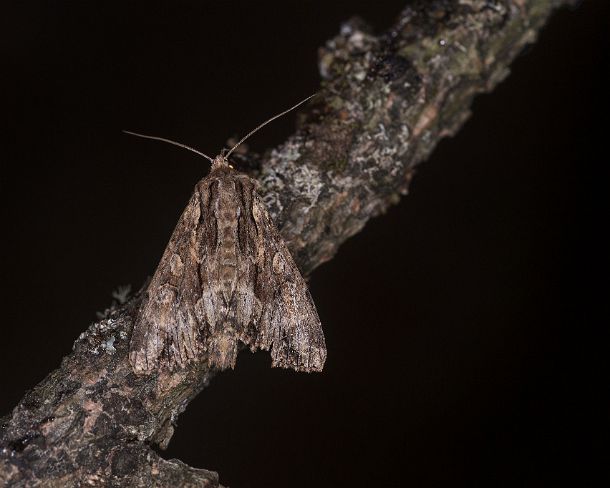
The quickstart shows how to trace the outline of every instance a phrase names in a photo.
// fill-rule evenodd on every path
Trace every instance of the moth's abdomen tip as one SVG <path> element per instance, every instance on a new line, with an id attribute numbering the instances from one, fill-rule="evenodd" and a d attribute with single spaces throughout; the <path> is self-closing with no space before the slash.
<path id="1" fill-rule="evenodd" d="M 136 375 L 143 375 L 148 373 L 150 371 L 145 366 L 140 363 L 130 361 L 131 366 L 133 371 Z"/>

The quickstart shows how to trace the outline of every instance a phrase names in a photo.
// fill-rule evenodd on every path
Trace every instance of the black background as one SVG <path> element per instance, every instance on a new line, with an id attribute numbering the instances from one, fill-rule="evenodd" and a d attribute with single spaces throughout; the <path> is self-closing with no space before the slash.
<path id="1" fill-rule="evenodd" d="M 536 44 L 514 62 L 511 76 L 491 94 L 477 97 L 471 119 L 455 138 L 445 140 L 419 170 L 408 197 L 345 244 L 335 259 L 316 270 L 310 287 L 324 326 L 329 353 L 325 373 L 308 375 L 270 369 L 268 355 L 241 355 L 235 371 L 221 374 L 185 411 L 166 455 L 219 472 L 222 482 L 233 487 L 504 486 L 550 486 L 572 474 L 584 480 L 601 457 L 593 442 L 608 439 L 598 415 L 607 418 L 605 360 L 597 329 L 606 326 L 608 226 L 607 127 L 604 120 L 609 2 L 598 0 L 556 12 Z M 292 4 L 217 2 L 56 2 L 15 4 L 3 19 L 2 41 L 4 117 L 0 211 L 3 224 L 0 356 L 0 413 L 6 413 L 69 352 L 73 341 L 111 300 L 111 290 L 128 282 L 136 288 L 152 272 L 196 181 L 207 173 L 208 163 L 182 150 L 121 135 L 123 128 L 164 135 L 215 154 L 230 136 L 242 135 L 255 125 L 317 89 L 317 48 L 337 32 L 341 21 L 359 13 L 379 32 L 389 26 L 405 2 L 395 1 L 303 2 Z M 249 142 L 259 151 L 281 142 L 293 129 L 294 114 L 274 123 Z"/>

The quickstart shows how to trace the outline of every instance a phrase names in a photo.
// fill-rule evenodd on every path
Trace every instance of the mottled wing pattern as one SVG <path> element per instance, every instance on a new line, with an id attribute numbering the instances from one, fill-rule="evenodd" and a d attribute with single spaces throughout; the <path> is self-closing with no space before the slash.
<path id="1" fill-rule="evenodd" d="M 286 245 L 272 221 L 265 207 L 257 193 L 253 192 L 252 203 L 252 214 L 258 230 L 262 234 L 257 249 L 257 273 L 255 285 L 256 293 L 262 304 L 262 310 L 255 324 L 253 337 L 243 337 L 243 341 L 253 349 L 271 350 L 272 365 L 302 371 L 321 371 L 326 358 L 326 350 L 324 337 L 319 317 L 305 281 L 301 275 Z"/>
<path id="2" fill-rule="evenodd" d="M 147 291 L 135 323 L 130 350 L 130 360 L 136 372 L 146 372 L 165 363 L 171 368 L 181 367 L 206 355 L 211 366 L 223 369 L 234 366 L 240 341 L 252 349 L 271 350 L 273 365 L 307 371 L 321 371 L 325 360 L 326 352 L 321 324 L 305 282 L 258 195 L 253 180 L 227 167 L 221 167 L 214 170 L 199 183 L 173 234 Z"/>
<path id="3" fill-rule="evenodd" d="M 201 343 L 199 322 L 194 313 L 193 297 L 201 295 L 201 284 L 194 270 L 198 269 L 200 263 L 205 262 L 206 251 L 204 230 L 201 226 L 201 194 L 197 190 L 192 196 L 176 227 L 155 273 L 147 289 L 135 323 L 130 346 L 130 361 L 136 372 L 147 372 L 158 366 L 161 357 L 165 358 L 170 367 L 184 365 L 200 353 Z"/>

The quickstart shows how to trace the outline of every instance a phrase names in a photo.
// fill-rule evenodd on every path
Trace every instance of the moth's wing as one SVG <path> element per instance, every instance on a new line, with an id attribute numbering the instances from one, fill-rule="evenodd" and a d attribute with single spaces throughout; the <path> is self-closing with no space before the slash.
<path id="1" fill-rule="evenodd" d="M 198 311 L 195 305 L 201 294 L 201 278 L 198 270 L 204 269 L 207 252 L 206 235 L 209 230 L 205 223 L 209 221 L 204 214 L 207 207 L 204 200 L 209 197 L 209 191 L 204 179 L 196 188 L 186 208 L 181 216 L 146 292 L 135 323 L 130 345 L 129 359 L 135 371 L 143 373 L 153 370 L 162 362 L 170 367 L 183 366 L 197 357 L 201 350 L 203 341 L 201 335 L 207 332 L 200 326 L 205 320 Z"/>
<path id="2" fill-rule="evenodd" d="M 257 237 L 254 242 L 254 264 L 256 271 L 253 276 L 256 300 L 253 326 L 245 331 L 242 341 L 250 345 L 252 350 L 259 349 L 270 350 L 274 367 L 281 367 L 304 371 L 321 371 L 326 358 L 326 347 L 320 320 L 307 286 L 287 247 L 271 219 L 257 192 L 252 192 L 252 216 L 256 226 Z"/>

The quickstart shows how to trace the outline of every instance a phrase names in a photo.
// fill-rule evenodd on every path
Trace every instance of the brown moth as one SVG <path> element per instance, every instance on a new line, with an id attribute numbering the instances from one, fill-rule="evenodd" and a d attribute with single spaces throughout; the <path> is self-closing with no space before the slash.
<path id="1" fill-rule="evenodd" d="M 135 373 L 146 373 L 163 366 L 173 369 L 207 357 L 210 366 L 220 369 L 234 368 L 240 342 L 252 349 L 271 350 L 272 365 L 303 371 L 321 371 L 326 357 L 325 342 L 319 318 L 306 284 L 256 190 L 256 181 L 232 168 L 227 158 L 246 138 L 271 121 L 307 101 L 310 97 L 260 125 L 240 141 L 226 154 L 212 158 L 187 146 L 167 139 L 129 132 L 133 135 L 163 141 L 188 149 L 209 159 L 212 163 L 210 173 L 197 184 L 188 204 L 180 218 L 145 294 L 136 319 L 130 344 L 129 358 Z"/>

